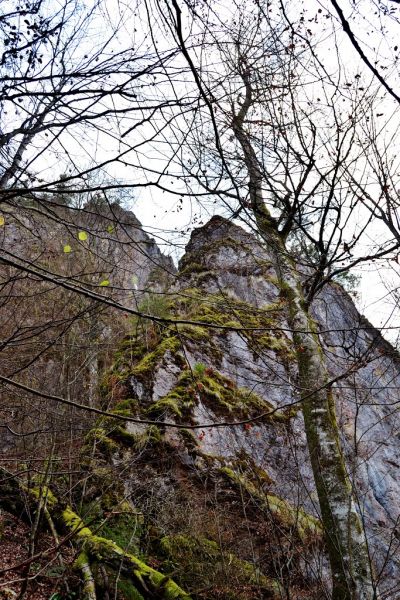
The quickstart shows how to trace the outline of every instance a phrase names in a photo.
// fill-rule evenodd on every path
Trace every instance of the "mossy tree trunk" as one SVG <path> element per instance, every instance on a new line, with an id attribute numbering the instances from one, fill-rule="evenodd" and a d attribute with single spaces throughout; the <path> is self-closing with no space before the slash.
<path id="1" fill-rule="evenodd" d="M 75 569 L 81 571 L 83 578 L 82 598 L 86 600 L 97 600 L 96 587 L 101 590 L 103 582 L 98 582 L 91 567 L 106 566 L 119 576 L 118 588 L 121 593 L 121 597 L 138 600 L 144 600 L 148 598 L 157 598 L 161 600 L 191 600 L 190 595 L 179 586 L 169 577 L 149 566 L 132 554 L 122 548 L 112 540 L 94 534 L 71 507 L 62 505 L 47 486 L 43 485 L 33 488 L 29 487 L 20 479 L 0 467 L 0 495 L 3 505 L 12 512 L 20 515 L 28 509 L 31 500 L 34 504 L 36 512 L 45 504 L 45 514 L 56 541 L 58 537 L 55 525 L 68 534 L 78 547 L 79 553 L 74 565 Z"/>
<path id="2" fill-rule="evenodd" d="M 341 448 L 333 391 L 329 385 L 329 378 L 322 348 L 316 331 L 314 322 L 306 309 L 299 282 L 294 282 L 287 289 L 289 304 L 290 320 L 297 357 L 300 393 L 302 400 L 302 409 L 308 446 L 330 561 L 333 583 L 333 600 L 371 600 L 374 596 L 371 569 L 367 545 L 361 521 L 356 509 L 351 486 Z"/>
<path id="3" fill-rule="evenodd" d="M 232 127 L 236 137 L 241 146 L 249 176 L 249 192 L 251 206 L 259 232 L 274 257 L 274 261 L 281 287 L 287 299 L 289 308 L 289 323 L 292 330 L 298 365 L 300 393 L 309 453 L 320 506 L 321 517 L 329 555 L 332 579 L 332 596 L 334 600 L 372 600 L 375 595 L 368 549 L 362 524 L 355 505 L 351 484 L 347 472 L 341 447 L 332 389 L 329 385 L 329 377 L 322 347 L 302 289 L 302 283 L 294 261 L 285 245 L 285 237 L 280 233 L 263 200 L 262 187 L 263 175 L 249 135 L 244 126 L 246 115 L 252 103 L 252 93 L 249 71 L 242 73 L 246 93 L 245 99 L 238 114 L 233 118 Z"/>
<path id="4" fill-rule="evenodd" d="M 90 561 L 108 565 L 131 581 L 131 591 L 139 600 L 148 597 L 155 597 L 165 600 L 191 600 L 189 595 L 170 578 L 150 567 L 135 556 L 123 550 L 113 541 L 93 534 L 80 518 L 69 506 L 62 511 L 61 519 L 66 529 L 75 533 L 76 538 L 82 545 L 82 550 L 78 563 L 79 568 L 84 569 L 86 591 L 94 590 L 94 582 L 90 570 Z M 87 592 L 88 600 L 92 599 Z M 79 560 L 83 561 L 79 565 Z"/>

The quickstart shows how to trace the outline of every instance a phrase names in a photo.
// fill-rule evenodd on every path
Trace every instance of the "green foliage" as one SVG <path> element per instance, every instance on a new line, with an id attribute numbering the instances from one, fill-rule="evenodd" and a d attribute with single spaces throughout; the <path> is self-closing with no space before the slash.
<path id="1" fill-rule="evenodd" d="M 338 274 L 334 277 L 334 281 L 340 284 L 353 298 L 357 299 L 359 294 L 359 287 L 361 280 L 361 275 L 356 275 L 348 271 L 343 272 Z"/>
<path id="2" fill-rule="evenodd" d="M 194 365 L 192 371 L 193 369 L 193 374 L 200 379 L 203 378 L 207 369 L 206 365 L 203 363 L 199 362 Z"/>

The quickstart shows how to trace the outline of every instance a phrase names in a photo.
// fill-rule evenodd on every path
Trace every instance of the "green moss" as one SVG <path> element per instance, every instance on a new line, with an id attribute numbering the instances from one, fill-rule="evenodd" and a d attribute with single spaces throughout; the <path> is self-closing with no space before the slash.
<path id="1" fill-rule="evenodd" d="M 114 441 L 120 445 L 131 447 L 131 446 L 135 446 L 136 442 L 136 436 L 130 433 L 122 426 L 118 426 L 109 433 L 109 437 Z"/>
<path id="2" fill-rule="evenodd" d="M 172 354 L 176 363 L 183 369 L 187 364 L 181 352 L 182 344 L 201 344 L 205 354 L 213 358 L 214 364 L 219 364 L 223 352 L 220 341 L 221 335 L 226 335 L 226 330 L 211 329 L 201 323 L 210 323 L 227 327 L 243 329 L 242 334 L 247 340 L 248 345 L 257 353 L 269 349 L 283 356 L 286 360 L 292 356 L 292 343 L 283 332 L 268 331 L 276 328 L 282 311 L 285 307 L 282 301 L 260 308 L 255 307 L 228 294 L 207 294 L 195 288 L 188 288 L 178 295 L 166 298 L 161 312 L 190 320 L 197 321 L 198 325 L 181 323 L 173 329 L 163 326 L 142 326 L 142 321 L 138 321 L 135 333 L 124 340 L 117 354 L 114 366 L 108 376 L 107 381 L 110 388 L 123 384 L 130 374 L 146 384 L 168 351 Z M 167 412 L 181 418 L 182 412 L 182 393 L 174 393 L 150 410 L 153 414 Z M 209 382 L 209 396 L 213 395 L 224 404 L 225 398 L 213 384 Z M 158 295 L 154 303 L 161 301 Z M 224 408 L 230 408 L 228 401 Z M 125 408 L 117 406 L 117 410 Z"/>
<path id="3" fill-rule="evenodd" d="M 115 441 L 109 437 L 108 432 L 102 427 L 96 427 L 91 430 L 86 437 L 86 442 L 85 446 L 95 444 L 98 449 L 102 452 L 107 454 L 111 454 L 117 451 L 119 447 Z"/>
<path id="4" fill-rule="evenodd" d="M 70 507 L 66 507 L 62 513 L 62 517 L 66 527 L 78 536 L 83 538 L 91 535 L 91 532 L 89 528 L 87 528 L 82 520 Z"/>
<path id="5" fill-rule="evenodd" d="M 119 578 L 117 585 L 118 590 L 122 595 L 124 600 L 144 600 L 144 598 L 133 584 L 132 581 L 128 581 L 124 578 Z"/>
<path id="6" fill-rule="evenodd" d="M 272 409 L 272 405 L 262 398 L 247 388 L 237 387 L 235 383 L 230 379 L 217 371 L 208 367 L 202 376 L 199 376 L 196 387 L 197 392 L 199 396 L 204 402 L 209 404 L 210 408 L 220 410 L 237 415 L 248 416 L 270 411 Z"/>
<path id="7" fill-rule="evenodd" d="M 196 372 L 196 365 L 192 374 L 181 351 L 182 345 L 200 344 L 213 365 L 218 365 L 223 353 L 221 338 L 226 332 L 200 325 L 178 324 L 176 329 L 164 327 L 158 330 L 153 342 L 154 348 L 148 352 L 140 341 L 140 327 L 137 327 L 135 340 L 125 339 L 121 351 L 124 356 L 124 376 L 126 380 L 131 374 L 145 385 L 151 385 L 152 376 L 167 353 L 171 354 L 175 363 L 182 369 L 182 373 L 175 387 L 165 396 L 147 408 L 145 415 L 154 418 L 170 415 L 178 420 L 190 419 L 193 406 L 200 400 L 208 405 L 212 410 L 245 418 L 272 410 L 272 405 L 249 389 L 237 387 L 226 377 L 216 371 L 206 374 Z M 284 306 L 281 301 L 261 308 L 257 308 L 226 294 L 206 294 L 190 287 L 179 295 L 167 297 L 165 306 L 171 314 L 199 322 L 207 322 L 226 327 L 242 328 L 249 347 L 258 354 L 267 349 L 277 352 L 287 361 L 293 354 L 291 342 L 284 334 L 267 331 L 276 327 Z M 118 404 L 115 409 L 121 414 L 128 416 L 132 407 Z M 120 431 L 119 442 L 130 444 L 131 440 Z M 281 413 L 274 415 L 274 419 L 287 420 L 289 415 Z M 127 367 L 125 351 L 134 353 L 130 356 L 131 366 Z M 146 347 L 150 336 L 145 331 Z M 139 357 L 137 351 L 138 347 L 142 353 Z M 115 439 L 111 432 L 107 437 Z M 110 426 L 102 425 L 108 431 Z M 132 410 L 139 411 L 137 406 Z"/>
<path id="8" fill-rule="evenodd" d="M 32 496 L 38 501 L 40 498 L 46 501 L 47 508 L 51 509 L 57 504 L 58 500 L 47 486 L 40 486 L 34 487 L 29 489 L 29 494 Z"/>
<path id="9" fill-rule="evenodd" d="M 210 332 L 208 328 L 190 324 L 184 324 L 180 323 L 176 325 L 181 336 L 185 339 L 191 340 L 199 342 L 204 342 L 202 341 L 209 342 L 210 340 Z"/>
<path id="10" fill-rule="evenodd" d="M 178 278 L 181 279 L 191 275 L 195 275 L 206 272 L 211 273 L 205 265 L 199 262 L 183 261 L 181 263 L 181 267 L 178 274 Z"/>
<path id="11" fill-rule="evenodd" d="M 269 276 L 269 281 L 279 289 L 282 297 L 285 298 L 291 298 L 293 292 L 292 288 L 289 284 L 275 276 L 271 276 L 270 278 Z"/>
<path id="12" fill-rule="evenodd" d="M 237 328 L 242 326 L 239 320 L 235 318 L 235 314 L 230 307 L 231 305 L 231 299 L 218 295 L 208 296 L 204 300 L 204 296 L 201 302 L 196 306 L 192 306 L 193 314 L 189 315 L 193 320 L 229 327 Z"/>
<path id="13" fill-rule="evenodd" d="M 218 593 L 218 598 L 236 600 L 244 600 L 254 595 L 249 591 L 261 593 L 267 593 L 267 597 L 278 598 L 281 590 L 278 582 L 262 574 L 255 566 L 248 562 L 240 559 L 232 553 L 222 551 L 216 542 L 202 537 L 176 535 L 162 538 L 160 543 L 162 552 L 166 557 L 165 566 L 175 573 L 175 578 L 184 586 L 194 589 L 209 588 L 210 597 L 214 597 L 213 589 Z"/>
<path id="14" fill-rule="evenodd" d="M 190 600 L 190 596 L 185 592 L 172 580 L 149 566 L 132 554 L 126 552 L 122 549 L 114 542 L 108 539 L 93 534 L 80 518 L 70 507 L 66 507 L 62 513 L 62 517 L 65 525 L 83 545 L 83 550 L 97 561 L 114 564 L 119 564 L 124 571 L 123 575 L 127 574 L 132 578 L 134 585 L 144 589 L 149 589 L 150 593 L 157 594 L 166 600 Z"/>
<path id="15" fill-rule="evenodd" d="M 129 411 L 129 415 L 136 414 L 136 413 L 139 407 L 138 401 L 135 399 L 128 398 L 123 400 L 118 401 L 115 405 L 114 410 L 119 411 Z"/>
<path id="16" fill-rule="evenodd" d="M 87 565 L 89 560 L 88 557 L 87 553 L 85 551 L 81 551 L 78 556 L 75 560 L 73 564 L 73 567 L 78 570 L 82 569 L 85 565 Z"/>
<path id="17" fill-rule="evenodd" d="M 183 398 L 179 395 L 177 391 L 173 391 L 167 396 L 159 400 L 152 405 L 146 412 L 147 415 L 156 417 L 161 415 L 165 413 L 179 417 L 183 417 L 182 412 L 180 405 L 182 404 Z"/>
<path id="18" fill-rule="evenodd" d="M 286 310 L 286 302 L 281 299 L 274 303 L 259 308 L 226 294 L 199 294 L 199 290 L 188 290 L 185 299 L 176 299 L 176 312 L 192 320 L 220 325 L 224 327 L 243 328 L 243 334 L 246 338 L 250 346 L 259 351 L 269 349 L 281 354 L 294 357 L 291 340 L 282 331 L 276 331 L 279 324 L 282 311 Z M 222 333 L 217 330 L 208 330 L 206 335 L 202 330 L 207 329 L 200 326 L 199 339 L 207 340 Z M 187 328 L 186 324 L 183 329 Z"/>
<path id="19" fill-rule="evenodd" d="M 142 328 L 136 325 L 137 331 L 124 338 L 114 355 L 112 367 L 105 374 L 100 385 L 101 392 L 103 396 L 107 396 L 111 389 L 124 382 L 129 375 L 133 363 L 140 361 L 143 356 L 149 351 L 151 344 L 151 340 L 155 345 L 159 342 L 157 334 L 154 339 L 147 335 L 147 331 L 142 331 Z"/>
<path id="20" fill-rule="evenodd" d="M 107 518 L 105 522 L 101 525 L 101 521 L 93 523 L 93 527 L 97 530 L 97 525 L 99 525 L 98 533 L 102 536 L 113 541 L 126 551 L 138 553 L 139 549 L 138 545 L 140 537 L 143 531 L 143 516 L 139 513 L 133 512 L 131 506 L 125 507 L 122 503 L 113 507 L 113 511 Z"/>
<path id="21" fill-rule="evenodd" d="M 152 425 L 147 428 L 146 433 L 149 442 L 153 444 L 156 444 L 162 441 L 162 435 L 160 429 L 156 425 Z"/>
<path id="22" fill-rule="evenodd" d="M 150 425 L 143 433 L 133 434 L 134 440 L 134 448 L 138 451 L 140 451 L 147 447 L 153 447 L 161 443 L 163 439 L 162 434 L 159 428 L 155 425 Z"/>
<path id="23" fill-rule="evenodd" d="M 94 578 L 93 578 L 90 566 L 89 558 L 86 552 L 82 550 L 74 564 L 74 567 L 81 570 L 82 573 L 84 586 L 83 587 L 83 598 L 92 598 L 96 596 L 96 590 Z"/>
<path id="24" fill-rule="evenodd" d="M 157 417 L 167 413 L 180 418 L 184 415 L 187 415 L 194 402 L 194 398 L 190 392 L 191 374 L 190 370 L 184 370 L 181 374 L 175 387 L 165 396 L 154 403 L 147 409 L 146 414 L 151 417 Z"/>
<path id="25" fill-rule="evenodd" d="M 172 336 L 164 339 L 159 343 L 154 351 L 147 354 L 142 358 L 138 364 L 136 364 L 130 373 L 139 379 L 145 379 L 154 371 L 156 366 L 163 358 L 167 351 L 174 354 L 181 348 L 181 342 L 177 336 Z"/>
<path id="26" fill-rule="evenodd" d="M 266 471 L 256 463 L 253 457 L 242 448 L 236 455 L 236 460 L 233 461 L 233 470 L 240 473 L 245 476 L 248 480 L 253 482 L 257 486 L 271 485 L 275 482 Z"/>
<path id="27" fill-rule="evenodd" d="M 168 394 L 152 404 L 146 412 L 147 416 L 156 417 L 167 413 L 178 418 L 190 417 L 192 407 L 199 401 L 209 406 L 214 412 L 245 417 L 256 416 L 266 412 L 264 419 L 287 420 L 287 416 L 280 412 L 272 413 L 270 418 L 268 414 L 273 408 L 271 404 L 247 388 L 237 387 L 233 381 L 216 370 L 204 365 L 196 364 L 192 370 L 186 369 L 180 374 L 177 384 Z"/>
<path id="28" fill-rule="evenodd" d="M 283 526 L 290 529 L 294 529 L 298 533 L 299 537 L 302 541 L 306 541 L 314 537 L 320 538 L 322 534 L 322 527 L 319 519 L 309 514 L 301 508 L 291 506 L 288 502 L 277 496 L 272 494 L 266 494 L 257 486 L 251 481 L 243 475 L 238 473 L 229 467 L 222 467 L 220 470 L 230 481 L 244 489 L 257 503 L 259 507 L 273 516 Z"/>

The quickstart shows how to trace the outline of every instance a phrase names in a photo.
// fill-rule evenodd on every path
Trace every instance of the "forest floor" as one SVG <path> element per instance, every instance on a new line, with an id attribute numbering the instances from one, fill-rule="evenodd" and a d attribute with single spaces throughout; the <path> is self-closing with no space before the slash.
<path id="1" fill-rule="evenodd" d="M 35 559 L 31 562 L 28 575 L 29 579 L 24 596 L 25 600 L 71 600 L 76 597 L 73 592 L 68 592 L 64 582 L 68 576 L 68 582 L 71 582 L 71 566 L 76 555 L 69 546 L 63 546 L 61 550 L 61 559 L 63 564 L 60 564 L 60 556 L 53 550 L 55 542 L 51 535 L 41 533 L 35 551 Z M 20 519 L 5 511 L 0 511 L 0 600 L 16 600 L 20 594 L 22 585 L 26 578 L 30 531 L 31 527 Z"/>

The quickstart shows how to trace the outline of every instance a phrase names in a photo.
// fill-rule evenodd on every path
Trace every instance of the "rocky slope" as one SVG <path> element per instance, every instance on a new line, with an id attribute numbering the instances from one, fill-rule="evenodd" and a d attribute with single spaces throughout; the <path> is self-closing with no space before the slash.
<path id="1" fill-rule="evenodd" d="M 175 277 L 145 296 L 147 311 L 178 323 L 155 324 L 137 318 L 119 345 L 111 367 L 104 373 L 101 388 L 102 406 L 114 411 L 115 419 L 101 417 L 84 440 L 80 461 L 80 473 L 73 484 L 54 478 L 54 487 L 59 498 L 69 498 L 78 514 L 98 534 L 167 577 L 150 588 L 145 569 L 141 579 L 125 570 L 107 555 L 105 542 L 97 542 L 90 532 L 85 535 L 98 598 L 145 599 L 174 597 L 166 584 L 171 579 L 193 599 L 244 600 L 254 598 L 329 598 L 329 579 L 317 501 L 298 401 L 297 371 L 287 316 L 286 290 L 279 287 L 272 259 L 255 237 L 222 218 L 214 217 L 207 225 L 194 231 Z M 398 540 L 400 478 L 398 409 L 400 374 L 400 361 L 396 352 L 361 315 L 341 287 L 333 284 L 325 288 L 312 306 L 330 370 L 346 461 L 367 531 L 371 557 L 384 599 L 400 598 Z"/>
<path id="2" fill-rule="evenodd" d="M 138 323 L 136 331 L 125 339 L 106 382 L 109 386 L 108 399 L 119 409 L 129 409 L 129 414 L 166 423 L 182 424 L 183 430 L 164 425 L 159 436 L 155 427 L 126 423 L 127 447 L 110 430 L 101 433 L 122 447 L 111 452 L 111 461 L 122 482 L 125 496 L 143 510 L 160 540 L 182 584 L 188 586 L 194 597 L 230 597 L 214 590 L 203 596 L 195 586 L 201 587 L 197 562 L 209 540 L 218 544 L 220 557 L 230 553 L 254 566 L 255 572 L 269 578 L 269 593 L 280 595 L 284 587 L 291 598 L 327 594 L 326 562 L 321 541 L 317 501 L 298 401 L 297 377 L 284 289 L 279 289 L 273 263 L 267 252 L 252 235 L 218 217 L 194 232 L 180 264 L 178 280 L 167 299 L 159 302 L 160 315 L 181 319 L 179 325 L 164 328 Z M 349 295 L 333 283 L 320 294 L 313 307 L 329 365 L 348 470 L 354 483 L 360 511 L 366 526 L 372 560 L 382 589 L 387 591 L 387 598 L 398 598 L 400 590 L 392 578 L 398 578 L 399 459 L 398 391 L 400 380 L 400 363 L 396 352 L 357 311 Z M 233 597 L 251 597 L 249 590 L 240 592 L 241 582 Z M 261 588 L 254 588 L 255 597 L 267 597 Z M 201 574 L 212 566 L 205 559 Z"/>

